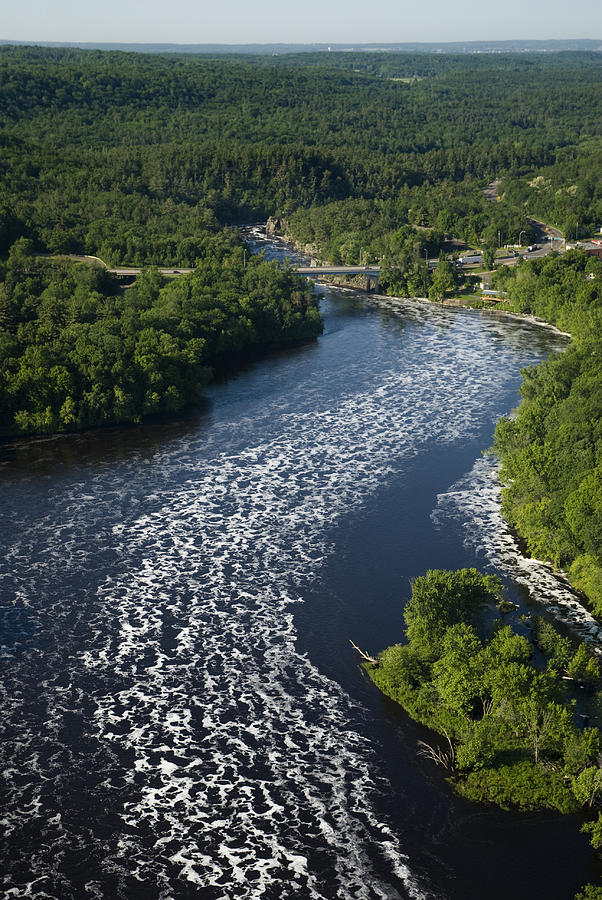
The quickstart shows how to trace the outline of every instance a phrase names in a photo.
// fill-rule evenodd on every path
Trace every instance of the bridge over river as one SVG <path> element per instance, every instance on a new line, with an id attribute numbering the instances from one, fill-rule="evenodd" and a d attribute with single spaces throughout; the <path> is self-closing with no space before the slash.
<path id="1" fill-rule="evenodd" d="M 341 266 L 320 266 L 298 267 L 294 270 L 296 274 L 312 278 L 317 278 L 338 275 L 354 276 L 361 275 L 366 277 L 366 291 L 377 291 L 380 271 L 380 266 Z M 137 267 L 120 267 L 112 268 L 106 267 L 109 272 L 121 280 L 133 280 L 141 273 L 142 269 Z M 169 267 L 157 269 L 162 275 L 173 276 L 189 274 L 195 270 L 191 268 L 178 268 Z"/>
<path id="2" fill-rule="evenodd" d="M 297 274 L 312 278 L 316 278 L 325 277 L 331 275 L 344 275 L 353 276 L 362 275 L 366 277 L 366 291 L 374 291 L 378 290 L 378 283 L 380 272 L 380 266 L 323 266 L 297 267 L 295 271 Z"/>
<path id="3" fill-rule="evenodd" d="M 356 276 L 360 275 L 366 277 L 366 291 L 377 291 L 380 272 L 380 266 L 371 265 L 359 266 L 341 266 L 322 266 L 296 267 L 294 271 L 299 275 L 317 279 L 323 277 L 337 275 Z M 142 271 L 142 267 L 110 267 L 98 257 L 78 255 L 69 255 L 69 258 L 82 261 L 101 266 L 120 280 L 131 284 Z M 195 271 L 194 268 L 158 267 L 159 273 L 166 276 L 176 276 L 189 274 Z"/>

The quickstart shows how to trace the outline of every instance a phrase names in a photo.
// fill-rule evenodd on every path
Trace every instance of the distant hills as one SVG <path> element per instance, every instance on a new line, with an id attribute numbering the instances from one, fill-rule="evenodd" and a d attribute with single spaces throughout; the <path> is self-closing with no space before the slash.
<path id="1" fill-rule="evenodd" d="M 504 53 L 580 51 L 602 51 L 602 39 L 543 40 L 470 41 L 466 42 L 339 44 L 201 44 L 66 42 L 0 40 L 0 45 L 40 46 L 49 47 L 70 47 L 101 50 L 119 50 L 129 52 L 218 55 L 227 54 L 275 55 L 306 52 L 410 52 L 467 54 L 482 53 Z"/>

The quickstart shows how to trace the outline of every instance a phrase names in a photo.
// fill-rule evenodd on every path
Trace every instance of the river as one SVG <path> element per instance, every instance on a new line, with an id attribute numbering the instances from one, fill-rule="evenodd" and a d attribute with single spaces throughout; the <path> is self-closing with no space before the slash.
<path id="1" fill-rule="evenodd" d="M 566 586 L 539 564 L 524 564 L 500 519 L 494 465 L 480 453 L 491 444 L 495 420 L 518 403 L 519 370 L 566 346 L 566 337 L 533 323 L 413 301 L 381 300 L 338 288 L 322 288 L 325 334 L 315 342 L 267 356 L 208 389 L 203 409 L 169 420 L 0 446 L 2 548 L 0 565 L 2 818 L 2 897 L 179 900 L 183 898 L 448 898 L 566 898 L 599 874 L 576 817 L 506 813 L 469 804 L 453 794 L 433 764 L 417 756 L 416 743 L 425 733 L 363 678 L 349 638 L 373 653 L 400 638 L 411 579 L 431 568 L 473 565 L 502 575 L 509 598 L 531 609 L 536 595 L 574 618 L 576 601 Z M 291 255 L 287 249 L 253 231 L 250 241 L 273 257 Z"/>

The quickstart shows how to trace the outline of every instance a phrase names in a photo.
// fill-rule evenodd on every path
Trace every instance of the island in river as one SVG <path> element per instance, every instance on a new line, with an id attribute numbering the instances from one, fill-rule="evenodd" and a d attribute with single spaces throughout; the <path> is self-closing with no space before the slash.
<path id="1" fill-rule="evenodd" d="M 567 897 L 596 874 L 596 861 L 570 816 L 506 812 L 456 796 L 414 749 L 427 733 L 359 678 L 345 639 L 361 629 L 370 646 L 384 646 L 399 629 L 399 600 L 408 581 L 430 568 L 485 567 L 505 577 L 508 596 L 527 613 L 544 604 L 567 610 L 576 598 L 555 576 L 534 561 L 522 579 L 492 550 L 498 537 L 496 472 L 478 456 L 492 441 L 493 423 L 516 404 L 520 370 L 567 346 L 565 337 L 527 322 L 500 322 L 419 302 L 325 292 L 323 339 L 297 343 L 322 327 L 287 274 L 253 261 L 225 226 L 286 213 L 301 241 L 319 243 L 331 259 L 358 263 L 384 254 L 389 288 L 398 295 L 427 294 L 430 274 L 424 257 L 438 256 L 451 233 L 473 246 L 533 240 L 526 210 L 568 231 L 595 226 L 600 83 L 598 55 L 455 57 L 331 54 L 326 58 L 215 61 L 11 47 L 1 49 L 2 200 L 0 238 L 4 278 L 0 298 L 3 422 L 20 412 L 24 434 L 127 420 L 179 409 L 189 389 L 204 392 L 189 414 L 85 432 L 2 444 L 2 651 L 3 889 L 23 896 L 154 898 L 228 894 L 304 897 L 482 897 Z M 586 585 L 596 585 L 596 519 L 588 505 L 599 462 L 595 352 L 599 272 L 567 254 L 565 267 L 521 268 L 505 290 L 519 306 L 574 306 L 585 325 L 583 343 L 525 378 L 525 421 L 505 429 L 518 516 L 562 566 L 572 553 Z M 123 293 L 81 268 L 50 278 L 32 262 L 41 254 L 91 253 L 117 265 L 193 267 L 198 258 L 208 279 L 163 286 L 151 270 Z M 212 354 L 285 333 L 295 341 L 228 380 L 207 384 Z M 499 174 L 502 200 L 491 203 L 482 187 Z M 517 95 L 527 110 L 546 110 L 546 116 L 515 115 Z M 566 497 L 557 482 L 570 472 Z"/>
<path id="2" fill-rule="evenodd" d="M 506 624 L 502 614 L 484 629 L 482 617 L 487 607 L 508 608 L 500 598 L 501 583 L 495 576 L 479 574 L 474 568 L 455 571 L 432 570 L 414 581 L 410 600 L 405 607 L 406 643 L 392 646 L 365 664 L 370 677 L 383 692 L 398 702 L 416 719 L 446 738 L 443 745 L 422 743 L 422 752 L 446 769 L 456 789 L 470 799 L 525 809 L 546 807 L 569 813 L 581 806 L 593 806 L 602 796 L 602 775 L 598 761 L 600 753 L 599 693 L 601 686 L 599 661 L 583 642 L 576 647 L 542 617 L 522 618 L 520 633 Z M 577 709 L 575 700 L 579 687 L 584 692 Z"/>

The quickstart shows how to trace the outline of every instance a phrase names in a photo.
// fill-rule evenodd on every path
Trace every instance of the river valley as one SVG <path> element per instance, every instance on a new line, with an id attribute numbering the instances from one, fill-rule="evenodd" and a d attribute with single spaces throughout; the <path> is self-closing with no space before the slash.
<path id="1" fill-rule="evenodd" d="M 1 445 L 2 553 L 0 564 L 2 819 L 3 897 L 148 899 L 280 898 L 401 898 L 563 900 L 600 873 L 576 818 L 549 814 L 520 815 L 474 806 L 455 796 L 433 764 L 417 756 L 416 743 L 425 733 L 363 678 L 349 638 L 373 653 L 401 639 L 403 603 L 410 594 L 410 579 L 430 569 L 472 566 L 501 574 L 509 597 L 527 611 L 537 609 L 536 596 L 596 640 L 600 634 L 566 585 L 540 564 L 524 561 L 500 518 L 495 464 L 481 453 L 491 444 L 495 420 L 517 405 L 521 369 L 565 348 L 568 338 L 534 323 L 416 301 L 381 300 L 345 289 L 321 287 L 325 332 L 316 342 L 272 354 L 208 389 L 205 407 L 178 419 Z M 254 230 L 250 243 L 277 259 L 292 253 Z"/>

